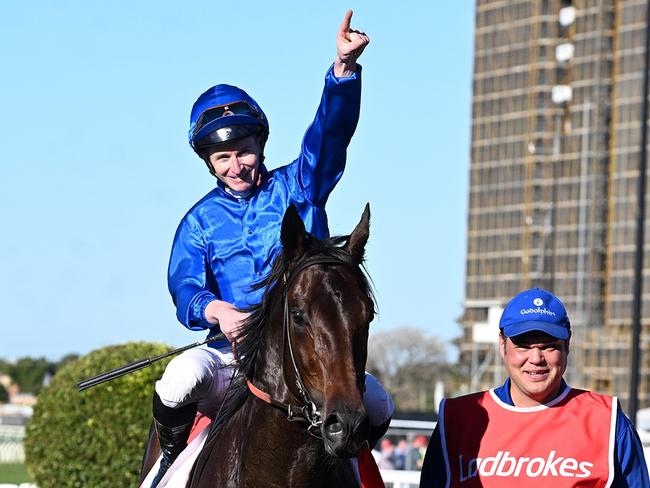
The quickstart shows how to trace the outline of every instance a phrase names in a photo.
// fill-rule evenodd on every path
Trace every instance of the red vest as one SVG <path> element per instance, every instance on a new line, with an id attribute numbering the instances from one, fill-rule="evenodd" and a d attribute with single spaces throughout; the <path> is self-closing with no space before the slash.
<path id="1" fill-rule="evenodd" d="M 546 487 L 610 487 L 614 476 L 613 455 L 617 405 L 616 398 L 581 390 L 567 388 L 560 396 L 548 404 L 527 408 L 519 408 L 503 403 L 492 390 L 443 401 L 440 410 L 440 429 L 442 449 L 447 470 L 447 487 L 516 487 L 521 488 Z"/>

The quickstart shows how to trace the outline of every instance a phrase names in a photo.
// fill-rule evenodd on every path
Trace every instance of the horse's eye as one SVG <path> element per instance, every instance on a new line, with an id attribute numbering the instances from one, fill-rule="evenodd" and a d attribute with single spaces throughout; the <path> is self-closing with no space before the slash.
<path id="1" fill-rule="evenodd" d="M 300 309 L 293 307 L 290 312 L 293 321 L 296 326 L 303 326 L 306 324 L 305 319 L 303 312 Z"/>

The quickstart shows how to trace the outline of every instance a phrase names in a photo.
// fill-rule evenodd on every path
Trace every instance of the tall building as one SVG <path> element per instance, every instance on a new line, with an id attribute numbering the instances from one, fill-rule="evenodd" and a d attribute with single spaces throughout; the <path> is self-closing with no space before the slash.
<path id="1" fill-rule="evenodd" d="M 572 320 L 573 336 L 568 377 L 571 384 L 617 394 L 626 403 L 629 385 L 633 276 L 645 34 L 645 0 L 478 0 L 476 9 L 469 208 L 465 301 L 462 317 L 461 360 L 471 371 L 473 388 L 485 387 L 503 378 L 497 349 L 491 339 L 495 337 L 495 320 L 508 298 L 525 288 L 537 286 L 548 288 L 563 299 Z M 646 279 L 644 286 L 640 406 L 650 406 L 650 307 L 650 279 Z M 650 257 L 646 251 L 645 274 L 650 276 Z"/>

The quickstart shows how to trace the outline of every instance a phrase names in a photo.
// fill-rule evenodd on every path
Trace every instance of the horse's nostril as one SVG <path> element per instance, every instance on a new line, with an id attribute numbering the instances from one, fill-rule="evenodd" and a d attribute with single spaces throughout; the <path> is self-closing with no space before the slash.
<path id="1" fill-rule="evenodd" d="M 349 457 L 357 455 L 360 449 L 366 445 L 369 432 L 369 422 L 367 416 L 363 410 L 353 412 L 350 408 L 349 411 L 341 411 L 333 412 L 326 416 L 322 428 L 322 432 L 325 443 L 325 448 L 329 454 L 340 457 Z"/>
<path id="2" fill-rule="evenodd" d="M 325 422 L 325 431 L 326 435 L 331 436 L 341 435 L 343 432 L 343 427 L 341 423 L 338 418 L 338 416 L 334 414 L 330 414 L 327 418 Z"/>

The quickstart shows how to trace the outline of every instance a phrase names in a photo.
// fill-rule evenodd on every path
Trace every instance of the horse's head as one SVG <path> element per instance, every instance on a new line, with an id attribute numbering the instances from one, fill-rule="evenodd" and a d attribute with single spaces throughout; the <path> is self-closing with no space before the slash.
<path id="1" fill-rule="evenodd" d="M 368 237 L 370 212 L 368 205 L 356 227 L 346 240 L 318 242 L 307 234 L 303 223 L 295 208 L 291 206 L 284 215 L 281 233 L 285 273 L 283 313 L 285 333 L 284 370 L 289 388 L 298 399 L 306 394 L 300 391 L 304 385 L 308 402 L 313 401 L 320 414 L 320 430 L 327 452 L 342 457 L 355 456 L 361 448 L 369 433 L 369 421 L 362 402 L 369 326 L 374 316 L 374 302 L 367 279 L 361 266 Z"/>

